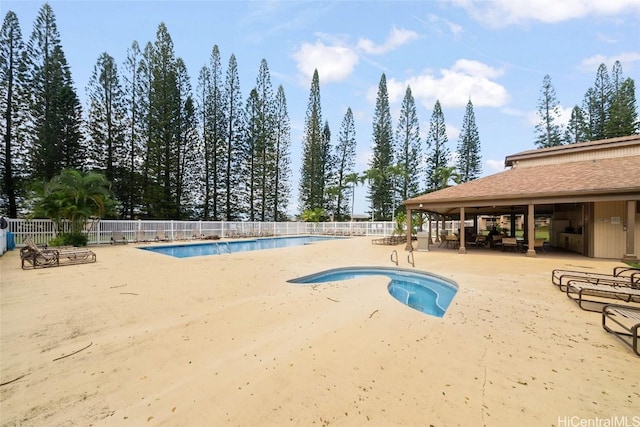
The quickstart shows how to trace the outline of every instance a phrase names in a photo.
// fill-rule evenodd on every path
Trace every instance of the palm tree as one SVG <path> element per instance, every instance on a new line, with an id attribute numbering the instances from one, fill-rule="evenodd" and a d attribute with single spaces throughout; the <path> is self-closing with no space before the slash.
<path id="1" fill-rule="evenodd" d="M 338 197 L 341 193 L 344 187 L 336 186 L 332 186 L 325 189 L 325 192 L 331 202 L 330 205 L 333 203 L 334 198 L 338 199 Z M 339 220 L 340 214 L 340 206 L 336 201 L 336 205 L 334 211 L 331 215 L 334 221 L 333 217 L 335 216 L 335 220 Z"/>
<path id="2" fill-rule="evenodd" d="M 460 184 L 461 180 L 461 175 L 457 171 L 456 166 L 441 166 L 443 167 L 438 167 L 435 171 L 436 180 L 438 184 L 438 189 L 442 189 L 446 188 L 450 186 L 450 182 L 452 179 L 455 185 Z"/>
<path id="3" fill-rule="evenodd" d="M 352 203 L 351 216 L 351 220 L 353 220 L 354 211 L 355 197 L 355 188 L 361 181 L 361 179 L 358 173 L 350 173 L 345 176 L 344 179 L 345 184 L 352 184 Z"/>
<path id="4" fill-rule="evenodd" d="M 38 185 L 34 187 L 34 204 L 33 217 L 47 217 L 53 219 L 57 231 L 64 234 L 81 235 L 85 224 L 88 219 L 98 220 L 105 215 L 111 214 L 115 205 L 111 195 L 110 184 L 102 174 L 91 172 L 85 174 L 73 169 L 66 169 L 49 181 Z"/>
<path id="5" fill-rule="evenodd" d="M 394 221 L 395 211 L 395 197 L 397 190 L 396 188 L 397 178 L 402 178 L 406 179 L 408 175 L 408 172 L 405 165 L 401 163 L 396 164 L 388 166 L 385 170 L 386 175 L 390 175 L 392 182 L 392 221 Z"/>

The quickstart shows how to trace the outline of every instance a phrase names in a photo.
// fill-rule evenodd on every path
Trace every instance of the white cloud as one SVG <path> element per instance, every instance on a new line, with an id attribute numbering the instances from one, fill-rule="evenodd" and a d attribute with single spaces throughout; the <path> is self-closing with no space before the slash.
<path id="1" fill-rule="evenodd" d="M 435 24 L 435 30 L 439 33 L 441 33 L 438 28 L 438 24 L 443 23 L 445 24 L 449 31 L 454 37 L 458 37 L 463 31 L 463 27 L 460 25 L 450 21 L 447 19 L 433 14 L 429 14 L 428 19 L 429 23 Z"/>
<path id="2" fill-rule="evenodd" d="M 498 172 L 502 172 L 505 168 L 504 164 L 504 160 L 495 160 L 489 159 L 485 161 L 485 165 L 486 165 L 488 170 L 486 172 L 489 174 L 497 173 Z"/>
<path id="3" fill-rule="evenodd" d="M 580 67 L 583 71 L 595 73 L 599 65 L 604 63 L 610 70 L 615 61 L 620 61 L 623 66 L 629 64 L 640 61 L 640 52 L 623 52 L 619 54 L 610 56 L 600 55 L 595 55 L 585 59 L 581 62 Z"/>
<path id="4" fill-rule="evenodd" d="M 511 107 L 505 107 L 501 109 L 501 112 L 507 115 L 517 117 L 527 117 L 528 113 L 518 109 Z"/>
<path id="5" fill-rule="evenodd" d="M 443 107 L 465 107 L 470 98 L 475 107 L 482 106 L 498 107 L 507 104 L 509 97 L 507 90 L 501 85 L 492 80 L 502 75 L 503 71 L 477 61 L 460 59 L 449 69 L 441 69 L 438 76 L 431 70 L 425 70 L 422 74 L 400 81 L 392 78 L 387 81 L 387 88 L 390 102 L 399 102 L 404 95 L 407 85 L 410 85 L 414 98 L 423 104 L 428 110 L 432 108 L 436 100 L 440 100 Z M 369 100 L 375 100 L 377 93 L 377 86 L 370 88 L 368 94 Z"/>
<path id="6" fill-rule="evenodd" d="M 359 60 L 358 55 L 350 47 L 339 43 L 331 45 L 327 45 L 322 41 L 316 41 L 315 44 L 307 43 L 303 43 L 297 51 L 292 55 L 297 63 L 297 68 L 305 79 L 304 84 L 308 84 L 313 75 L 315 69 L 317 68 L 321 84 L 329 82 L 341 81 L 348 77 L 353 71 Z"/>
<path id="7" fill-rule="evenodd" d="M 457 146 L 457 143 L 460 132 L 460 128 L 457 127 L 451 124 L 446 124 L 446 131 L 447 137 L 449 142 L 453 142 L 454 146 Z M 455 151 L 453 149 L 452 153 Z"/>
<path id="8" fill-rule="evenodd" d="M 562 107 L 560 104 L 559 109 L 559 113 L 556 124 L 558 124 L 562 126 L 566 126 L 570 119 L 573 108 L 573 106 L 569 107 Z M 531 111 L 526 114 L 526 118 L 528 123 L 533 126 L 540 124 L 542 120 L 538 113 L 536 109 L 535 111 Z"/>
<path id="9" fill-rule="evenodd" d="M 530 0 L 526 2 L 510 0 L 453 0 L 453 3 L 465 9 L 476 20 L 490 27 L 502 27 L 514 24 L 525 24 L 531 21 L 537 21 L 547 23 L 556 23 L 588 16 L 608 16 L 622 14 L 627 14 L 640 11 L 640 0 Z"/>
<path id="10" fill-rule="evenodd" d="M 419 38 L 419 35 L 413 31 L 400 28 L 392 28 L 386 41 L 382 45 L 377 45 L 372 41 L 362 37 L 358 42 L 357 47 L 362 50 L 367 54 L 378 55 L 386 53 L 403 45 L 409 42 Z"/>

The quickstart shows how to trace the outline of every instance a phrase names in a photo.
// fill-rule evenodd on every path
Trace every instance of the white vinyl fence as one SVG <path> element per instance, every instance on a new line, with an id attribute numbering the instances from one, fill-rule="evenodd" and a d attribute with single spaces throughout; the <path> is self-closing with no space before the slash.
<path id="1" fill-rule="evenodd" d="M 88 245 L 109 244 L 113 235 L 125 237 L 128 241 L 137 242 L 160 240 L 188 240 L 216 236 L 223 238 L 281 236 L 318 234 L 326 235 L 373 236 L 385 236 L 392 235 L 395 228 L 394 222 L 321 222 L 317 223 L 305 222 L 261 222 L 195 221 L 150 220 L 102 220 L 87 223 L 84 231 L 88 237 Z M 54 223 L 47 219 L 36 219 L 28 220 L 7 218 L 9 226 L 5 231 L 10 231 L 14 235 L 16 247 L 24 246 L 24 239 L 30 236 L 38 244 L 46 244 L 56 236 Z M 0 241 L 6 241 L 3 235 Z"/>
<path id="2" fill-rule="evenodd" d="M 0 257 L 7 249 L 6 230 L 4 229 L 0 229 Z"/>

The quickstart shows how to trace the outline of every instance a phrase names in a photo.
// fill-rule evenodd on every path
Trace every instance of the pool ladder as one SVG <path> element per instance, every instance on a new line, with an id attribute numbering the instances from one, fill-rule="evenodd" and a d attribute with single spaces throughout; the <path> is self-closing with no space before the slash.
<path id="1" fill-rule="evenodd" d="M 397 250 L 393 250 L 390 257 L 391 261 L 392 262 L 396 264 L 397 267 L 399 263 L 398 260 L 398 255 Z M 413 251 L 412 252 L 411 250 L 407 256 L 407 262 L 410 264 L 414 267 L 415 267 L 415 261 Z"/>
<path id="2" fill-rule="evenodd" d="M 398 255 L 396 250 L 393 250 L 390 257 L 391 261 L 392 262 L 396 264 L 397 267 L 398 263 Z M 395 258 L 394 260 L 394 256 L 395 254 Z"/>
<path id="3" fill-rule="evenodd" d="M 217 243 L 216 243 L 218 251 L 218 255 L 219 255 L 223 252 L 221 252 L 221 248 L 226 247 L 227 249 L 227 253 L 229 254 L 231 253 L 230 249 L 229 242 L 219 242 Z"/>

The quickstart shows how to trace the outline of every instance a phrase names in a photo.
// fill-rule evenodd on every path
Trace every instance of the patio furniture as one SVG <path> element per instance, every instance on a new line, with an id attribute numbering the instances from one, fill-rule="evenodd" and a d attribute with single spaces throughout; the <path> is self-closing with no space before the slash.
<path id="1" fill-rule="evenodd" d="M 460 241 L 458 236 L 454 234 L 450 234 L 452 235 L 447 235 L 445 239 L 445 247 L 448 248 L 452 249 L 456 249 L 460 246 Z"/>
<path id="2" fill-rule="evenodd" d="M 480 248 L 480 247 L 484 247 L 486 243 L 486 236 L 480 234 L 475 236 L 467 242 L 468 247 L 469 246 L 474 246 Z"/>
<path id="3" fill-rule="evenodd" d="M 566 290 L 567 281 L 576 280 L 584 281 L 596 284 L 606 284 L 610 285 L 635 287 L 640 288 L 640 270 L 634 268 L 620 267 L 615 267 L 612 274 L 574 270 L 556 269 L 552 270 L 552 283 L 557 286 L 562 291 Z"/>
<path id="4" fill-rule="evenodd" d="M 538 249 L 542 250 L 542 252 L 546 252 L 545 247 L 544 249 L 544 244 L 546 240 L 547 239 L 541 238 L 537 238 L 535 239 L 534 240 L 534 251 Z"/>
<path id="5" fill-rule="evenodd" d="M 515 252 L 519 251 L 517 239 L 514 237 L 506 237 L 502 238 L 502 250 L 505 251 L 509 250 L 510 251 Z"/>
<path id="6" fill-rule="evenodd" d="M 90 250 L 85 248 L 80 248 L 42 249 L 37 246 L 29 236 L 25 240 L 26 246 L 20 249 L 21 269 L 52 267 L 75 264 L 96 262 L 96 254 Z"/>
<path id="7" fill-rule="evenodd" d="M 633 307 L 615 304 L 608 304 L 603 307 L 602 314 L 602 326 L 607 332 L 611 333 L 632 349 L 636 355 L 640 356 L 640 350 L 638 346 L 640 325 L 640 307 Z M 613 322 L 615 329 L 610 326 Z M 609 320 L 609 325 L 606 324 Z"/>
<path id="8" fill-rule="evenodd" d="M 148 242 L 151 241 L 147 238 L 145 230 L 136 230 L 135 235 L 135 242 L 138 243 L 144 242 Z"/>
<path id="9" fill-rule="evenodd" d="M 622 286 L 607 284 L 598 284 L 586 281 L 576 280 L 571 280 L 567 282 L 566 289 L 567 296 L 576 302 L 583 310 L 600 312 L 602 308 L 595 309 L 589 308 L 584 305 L 585 302 L 591 305 L 595 304 L 600 306 L 608 304 L 606 302 L 585 298 L 585 296 L 594 297 L 604 299 L 615 299 L 627 302 L 636 302 L 640 303 L 640 289 L 636 289 L 629 286 Z"/>
<path id="10" fill-rule="evenodd" d="M 442 247 L 446 247 L 447 243 L 447 239 L 448 233 L 446 232 L 441 232 L 440 235 L 440 243 L 438 247 L 440 248 Z"/>
<path id="11" fill-rule="evenodd" d="M 112 231 L 111 239 L 110 240 L 110 244 L 114 245 L 115 244 L 126 244 L 129 242 L 128 241 L 124 235 L 125 234 L 121 231 Z"/>
<path id="12" fill-rule="evenodd" d="M 179 240 L 177 241 L 184 240 L 190 240 L 192 235 L 192 234 L 191 230 L 177 230 L 175 236 L 175 240 Z"/>
<path id="13" fill-rule="evenodd" d="M 156 242 L 160 242 L 160 241 L 164 242 L 168 242 L 172 240 L 171 236 L 163 230 L 158 229 L 156 233 L 156 235 L 154 239 Z"/>

